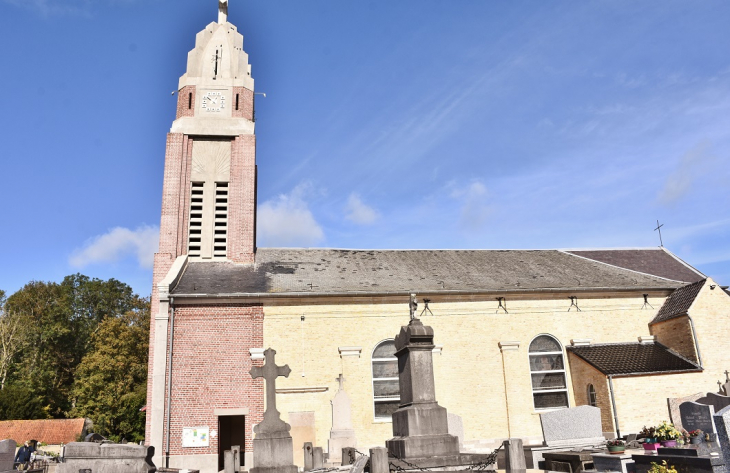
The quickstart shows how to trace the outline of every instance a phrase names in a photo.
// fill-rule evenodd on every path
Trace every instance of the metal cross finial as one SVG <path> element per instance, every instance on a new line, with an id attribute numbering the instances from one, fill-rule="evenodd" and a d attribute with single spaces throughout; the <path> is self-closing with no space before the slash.
<path id="1" fill-rule="evenodd" d="M 659 232 L 660 243 L 660 247 L 663 247 L 663 243 L 661 235 L 661 227 L 665 224 L 661 224 L 660 226 L 658 219 L 657 222 L 657 228 L 654 229 L 654 230 Z"/>
<path id="2" fill-rule="evenodd" d="M 263 377 L 266 382 L 266 409 L 263 422 L 257 426 L 257 429 L 265 425 L 265 432 L 280 423 L 285 425 L 279 416 L 279 412 L 276 409 L 276 391 L 275 382 L 277 377 L 281 376 L 288 377 L 291 371 L 288 365 L 278 366 L 275 363 L 275 357 L 276 351 L 270 348 L 264 351 L 265 363 L 263 367 L 254 367 L 249 371 L 253 379 Z M 256 430 L 257 433 L 262 430 Z"/>
<path id="3" fill-rule="evenodd" d="M 724 373 L 726 376 L 726 382 L 730 382 L 729 372 L 727 369 Z"/>
<path id="4" fill-rule="evenodd" d="M 219 8 L 218 22 L 219 24 L 223 24 L 227 22 L 228 10 L 228 0 L 218 0 Z"/>
<path id="5" fill-rule="evenodd" d="M 339 391 L 343 391 L 344 389 L 344 383 L 345 379 L 342 373 L 341 372 L 337 378 L 335 378 L 339 383 Z"/>

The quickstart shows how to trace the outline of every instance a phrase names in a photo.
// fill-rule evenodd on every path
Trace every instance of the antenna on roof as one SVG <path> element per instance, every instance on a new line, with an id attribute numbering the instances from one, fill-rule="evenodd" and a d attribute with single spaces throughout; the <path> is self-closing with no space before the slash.
<path id="1" fill-rule="evenodd" d="M 660 226 L 658 219 L 657 221 L 657 228 L 654 229 L 654 231 L 658 231 L 659 233 L 660 243 L 660 247 L 663 247 L 663 243 L 661 235 L 661 227 L 665 224 L 661 224 Z"/>

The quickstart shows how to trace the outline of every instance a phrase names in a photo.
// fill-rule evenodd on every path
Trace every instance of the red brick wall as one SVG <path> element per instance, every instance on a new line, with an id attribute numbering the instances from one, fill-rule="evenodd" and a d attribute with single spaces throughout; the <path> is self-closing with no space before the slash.
<path id="1" fill-rule="evenodd" d="M 196 90 L 195 86 L 186 86 L 178 91 L 178 96 L 176 118 L 186 117 L 190 117 L 194 116 L 196 94 Z"/>
<path id="2" fill-rule="evenodd" d="M 241 263 L 254 263 L 255 246 L 256 180 L 256 167 L 255 160 L 256 148 L 255 135 L 239 135 L 233 142 L 231 161 L 231 177 L 229 195 L 229 213 L 228 258 L 234 262 Z"/>
<path id="3" fill-rule="evenodd" d="M 232 104 L 232 117 L 238 117 L 245 118 L 253 121 L 253 111 L 254 91 L 242 87 L 233 87 Z M 236 97 L 238 94 L 238 110 L 236 110 Z"/>
<path id="4" fill-rule="evenodd" d="M 208 426 L 212 429 L 218 429 L 218 420 L 214 413 L 215 408 L 249 408 L 249 414 L 246 419 L 245 451 L 252 452 L 252 426 L 262 421 L 264 406 L 264 391 L 262 378 L 253 380 L 249 373 L 253 365 L 261 366 L 262 361 L 251 362 L 249 349 L 263 347 L 263 309 L 262 305 L 223 304 L 215 306 L 183 306 L 175 308 L 173 361 L 172 366 L 171 433 L 171 455 L 204 454 L 218 454 L 218 437 L 210 438 L 210 446 L 206 448 L 183 448 L 181 439 L 183 427 Z"/>

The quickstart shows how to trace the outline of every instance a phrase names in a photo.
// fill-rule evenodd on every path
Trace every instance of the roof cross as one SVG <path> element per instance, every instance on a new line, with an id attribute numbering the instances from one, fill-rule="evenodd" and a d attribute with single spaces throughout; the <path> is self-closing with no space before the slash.
<path id="1" fill-rule="evenodd" d="M 288 365 L 278 366 L 275 363 L 275 357 L 276 351 L 270 348 L 264 351 L 265 363 L 262 367 L 254 367 L 250 370 L 250 374 L 254 379 L 263 377 L 266 382 L 266 410 L 264 413 L 263 421 L 254 428 L 256 433 L 273 432 L 285 430 L 289 431 L 289 426 L 281 420 L 280 415 L 276 408 L 276 378 L 280 376 L 288 377 L 291 371 Z"/>
<path id="2" fill-rule="evenodd" d="M 657 228 L 654 229 L 654 231 L 658 231 L 659 233 L 660 243 L 660 247 L 663 247 L 663 243 L 661 235 L 661 227 L 665 224 L 661 224 L 660 226 L 658 219 L 657 221 Z"/>

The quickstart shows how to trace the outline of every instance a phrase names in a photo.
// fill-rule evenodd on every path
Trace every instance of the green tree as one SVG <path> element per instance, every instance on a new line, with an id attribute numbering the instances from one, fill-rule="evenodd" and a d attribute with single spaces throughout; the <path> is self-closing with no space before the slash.
<path id="1" fill-rule="evenodd" d="M 0 392 L 0 418 L 6 420 L 35 419 L 43 419 L 49 417 L 42 397 L 33 393 L 30 389 L 20 386 L 9 385 L 8 384 Z"/>
<path id="2" fill-rule="evenodd" d="M 78 367 L 73 391 L 76 401 L 76 405 L 72 412 L 73 416 L 88 417 L 93 421 L 96 432 L 117 441 L 123 438 L 135 442 L 144 439 L 144 413 L 140 412 L 146 401 L 146 393 L 149 329 L 149 304 L 142 310 L 129 311 L 121 317 L 104 319 L 92 336 L 92 348 Z"/>
<path id="3" fill-rule="evenodd" d="M 149 301 L 136 295 L 129 286 L 114 279 L 106 280 L 92 279 L 80 274 L 68 276 L 60 283 L 32 281 L 8 298 L 3 307 L 4 314 L 10 314 L 8 321 L 14 321 L 17 325 L 14 345 L 3 375 L 3 353 L 2 349 L 3 331 L 2 319 L 0 319 L 0 380 L 26 389 L 43 400 L 45 412 L 56 418 L 65 418 L 73 407 L 73 387 L 78 365 L 91 348 L 94 334 L 105 320 L 125 317 L 129 314 L 144 314 L 149 312 Z"/>

